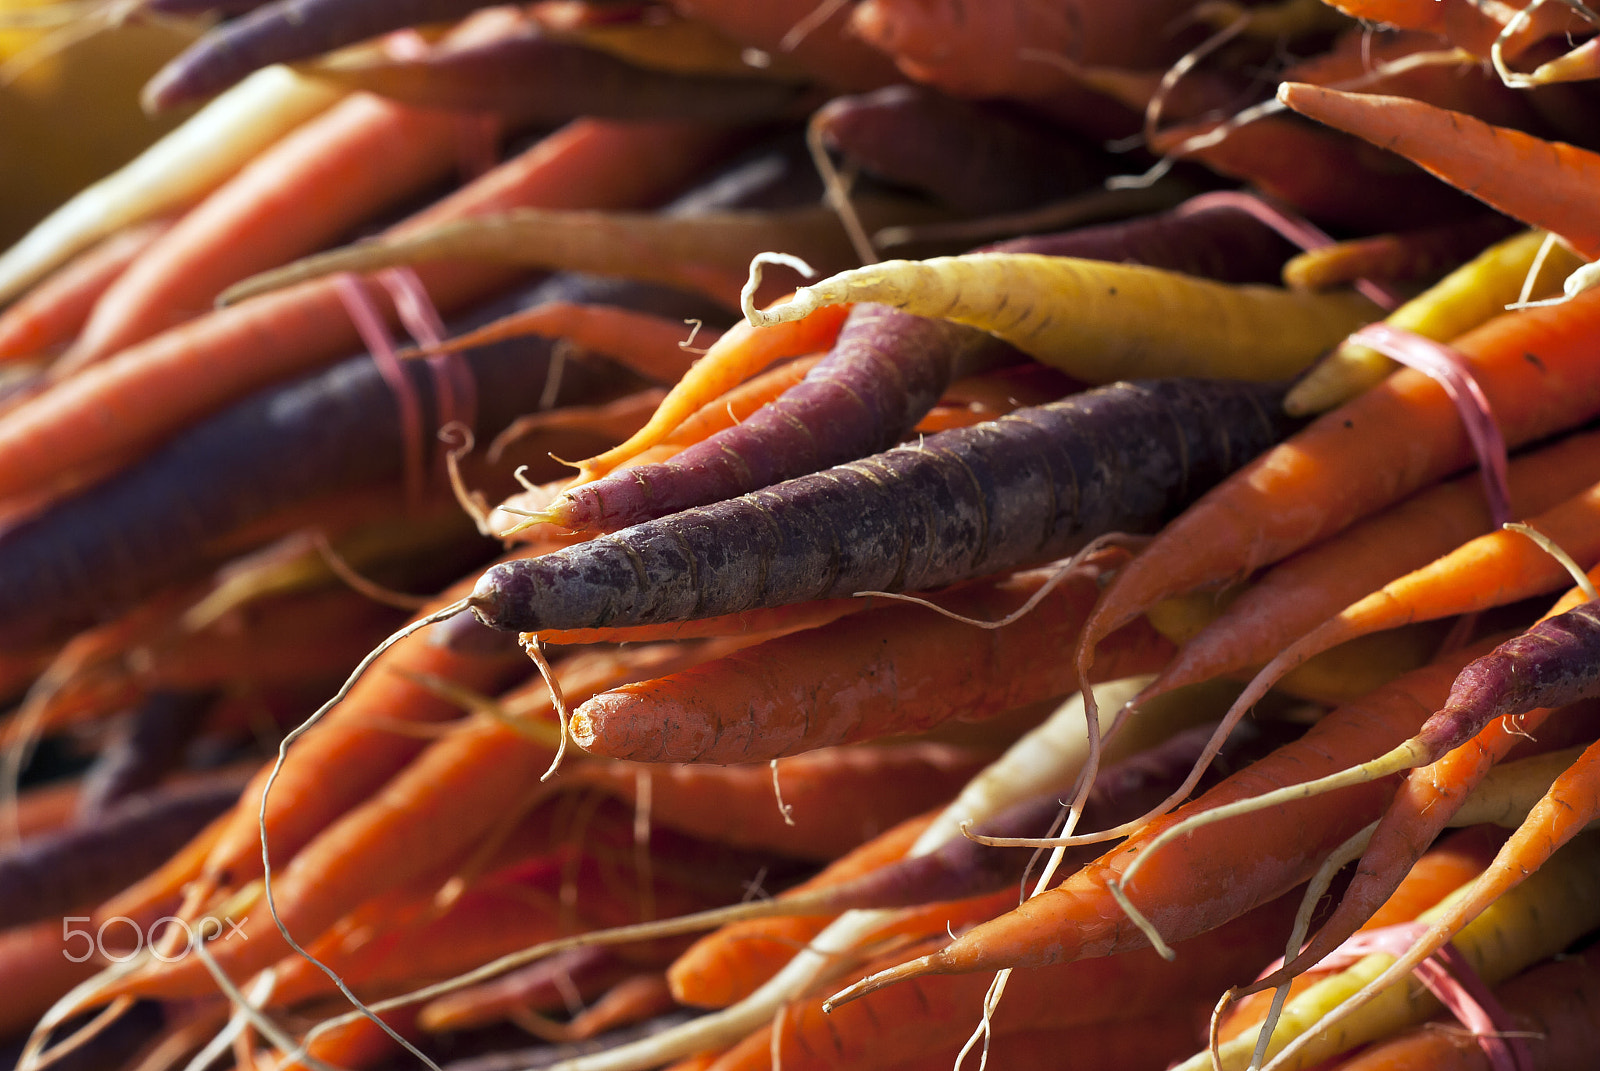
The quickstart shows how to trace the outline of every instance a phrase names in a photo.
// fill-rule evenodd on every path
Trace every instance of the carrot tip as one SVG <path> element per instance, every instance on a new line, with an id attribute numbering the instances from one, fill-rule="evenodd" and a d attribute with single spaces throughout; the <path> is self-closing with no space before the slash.
<path id="1" fill-rule="evenodd" d="M 823 1002 L 823 1012 L 830 1012 L 836 1008 L 894 983 L 923 975 L 936 972 L 935 954 L 930 954 L 901 964 L 869 976 L 838 992 Z"/>

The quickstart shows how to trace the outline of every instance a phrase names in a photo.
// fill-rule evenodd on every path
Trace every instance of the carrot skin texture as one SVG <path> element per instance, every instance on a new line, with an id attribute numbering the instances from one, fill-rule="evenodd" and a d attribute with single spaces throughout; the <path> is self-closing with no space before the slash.
<path id="1" fill-rule="evenodd" d="M 208 32 L 155 75 L 145 87 L 142 98 L 147 111 L 159 111 L 216 94 L 257 69 L 272 64 L 302 59 L 403 27 L 454 20 L 490 4 L 485 0 L 393 0 L 379 5 L 358 0 L 274 0 Z"/>
<path id="2" fill-rule="evenodd" d="M 1068 576 L 1028 616 L 1000 630 L 981 630 L 919 606 L 892 605 L 768 642 L 694 669 L 611 691 L 576 708 L 571 729 L 575 741 L 593 753 L 636 760 L 728 763 L 759 761 L 822 747 L 874 739 L 895 733 L 923 731 L 953 719 L 978 720 L 1071 690 L 1080 683 L 1069 662 L 1053 655 L 1071 644 L 1099 592 L 1092 576 Z M 1045 581 L 1037 574 L 964 589 L 938 601 L 947 608 L 981 620 L 997 620 L 1021 608 Z M 1172 647 L 1146 623 L 1137 622 L 1105 644 L 1105 663 L 1095 668 L 1108 679 L 1147 671 L 1166 662 Z"/>
<path id="3" fill-rule="evenodd" d="M 1113 386 L 1045 407 L 1018 411 L 990 424 L 948 432 L 896 450 L 715 505 L 689 510 L 526 563 L 505 563 L 489 570 L 474 591 L 474 611 L 487 625 L 520 631 L 661 622 L 875 590 L 926 590 L 969 577 L 1060 557 L 1102 532 L 1146 527 L 1279 437 L 1286 428 L 1276 387 L 1234 383 L 1172 380 Z"/>

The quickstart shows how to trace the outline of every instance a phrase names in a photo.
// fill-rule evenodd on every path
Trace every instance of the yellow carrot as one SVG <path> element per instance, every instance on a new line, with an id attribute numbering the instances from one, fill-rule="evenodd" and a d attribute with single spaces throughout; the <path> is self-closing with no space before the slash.
<path id="1" fill-rule="evenodd" d="M 1538 299 L 1560 292 L 1563 280 L 1585 262 L 1562 244 L 1550 241 L 1544 231 L 1530 230 L 1497 243 L 1391 314 L 1386 323 L 1444 343 L 1487 322 L 1524 297 Z M 1293 415 L 1306 415 L 1331 409 L 1383 379 L 1398 367 L 1397 363 L 1370 347 L 1347 340 L 1319 363 L 1288 394 L 1284 408 Z M 1539 271 L 1530 284 L 1529 275 L 1537 263 Z"/>
<path id="2" fill-rule="evenodd" d="M 1568 845 L 1523 882 L 1491 905 L 1457 936 L 1453 945 L 1489 987 L 1558 952 L 1600 922 L 1600 836 L 1586 835 Z M 1342 1052 L 1428 1018 L 1439 1008 L 1438 1000 L 1421 987 L 1402 979 L 1320 1036 L 1301 1040 L 1297 1052 L 1276 1071 L 1290 1071 L 1315 1066 Z M 1381 952 L 1368 955 L 1347 969 L 1322 980 L 1288 1002 L 1269 1043 L 1268 1055 L 1277 1054 L 1321 1019 L 1324 1014 L 1383 973 L 1398 957 Z M 1243 1071 L 1258 1040 L 1252 1031 L 1221 1045 L 1221 1071 Z M 1475 885 L 1476 878 L 1417 919 L 1425 926 L 1447 916 Z M 1210 1053 L 1200 1052 L 1178 1067 L 1178 1071 L 1203 1071 L 1212 1067 Z"/>
<path id="3" fill-rule="evenodd" d="M 1143 266 L 1035 255 L 993 253 L 910 261 L 890 261 L 848 271 L 798 290 L 793 298 L 763 311 L 747 306 L 746 317 L 755 327 L 791 321 L 821 307 L 844 302 L 881 302 L 915 314 L 945 318 L 987 330 L 1040 360 L 1093 384 L 1131 377 L 1196 376 L 1270 380 L 1291 377 L 1351 329 L 1376 317 L 1376 306 L 1354 293 L 1303 294 L 1271 287 L 1222 284 Z"/>

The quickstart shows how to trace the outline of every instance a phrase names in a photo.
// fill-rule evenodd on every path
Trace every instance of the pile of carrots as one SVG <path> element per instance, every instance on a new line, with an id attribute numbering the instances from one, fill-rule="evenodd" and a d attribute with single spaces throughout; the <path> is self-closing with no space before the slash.
<path id="1" fill-rule="evenodd" d="M 144 28 L 185 44 L 144 86 L 141 105 L 171 130 L 0 251 L 0 1057 L 21 1068 L 846 1069 L 1588 1069 L 1600 1047 L 1600 805 L 1600 438 L 1598 14 L 1576 0 L 1003 0 L 553 0 L 504 6 L 465 0 L 46 0 L 0 4 L 0 85 L 84 42 Z"/>

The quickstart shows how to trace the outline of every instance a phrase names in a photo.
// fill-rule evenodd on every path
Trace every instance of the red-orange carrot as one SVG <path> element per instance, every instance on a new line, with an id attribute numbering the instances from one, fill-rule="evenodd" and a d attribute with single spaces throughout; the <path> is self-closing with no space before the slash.
<path id="1" fill-rule="evenodd" d="M 230 283 L 315 250 L 410 193 L 451 172 L 458 154 L 459 113 L 407 106 L 356 93 L 275 144 L 187 214 L 100 298 L 81 337 L 51 371 L 60 378 L 211 309 L 214 298 Z"/>
<path id="2" fill-rule="evenodd" d="M 141 449 L 198 414 L 212 410 L 241 393 L 334 356 L 357 338 L 333 282 L 303 286 L 211 314 L 129 349 L 61 383 L 8 414 L 0 425 L 0 498 L 45 486 L 99 460 Z M 726 141 L 726 134 L 675 124 L 619 124 L 579 121 L 544 139 L 525 154 L 408 221 L 407 228 L 520 205 L 574 207 L 634 204 L 654 200 L 678 186 Z M 500 270 L 451 265 L 421 272 L 441 306 L 453 305 L 505 276 Z"/>
<path id="3" fill-rule="evenodd" d="M 171 227 L 173 220 L 165 218 L 133 226 L 99 243 L 37 286 L 0 315 L 0 358 L 13 358 L 53 352 L 71 342 L 82 328 L 98 298 L 121 276 L 129 264 Z"/>
<path id="4" fill-rule="evenodd" d="M 1600 171 L 1600 155 L 1562 143 L 1549 142 L 1510 128 L 1491 125 L 1471 116 L 1400 97 L 1350 93 L 1290 82 L 1279 87 L 1279 99 L 1297 112 L 1364 138 L 1412 160 L 1439 177 L 1512 217 L 1559 235 L 1587 260 L 1600 256 L 1600 228 L 1593 223 L 1593 190 Z"/>

